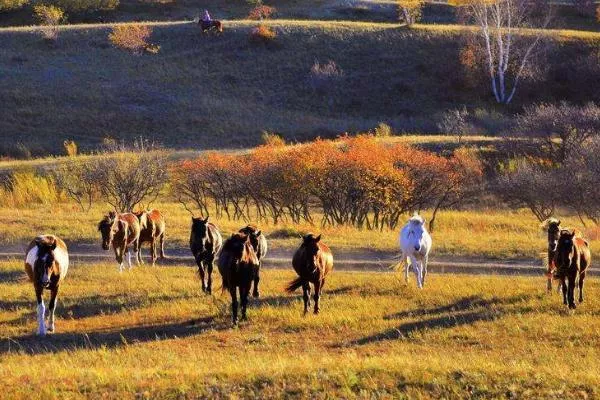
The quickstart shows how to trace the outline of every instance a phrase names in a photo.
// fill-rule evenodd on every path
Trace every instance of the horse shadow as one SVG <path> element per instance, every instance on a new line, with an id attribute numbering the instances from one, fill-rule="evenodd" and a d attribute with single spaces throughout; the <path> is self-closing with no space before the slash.
<path id="1" fill-rule="evenodd" d="M 255 306 L 259 308 L 267 306 L 276 307 L 286 307 L 297 302 L 302 299 L 301 289 L 298 293 L 290 295 L 283 295 L 255 298 L 249 301 L 251 306 Z M 329 290 L 324 290 L 321 297 L 325 298 L 329 296 L 334 296 L 346 294 L 352 291 L 354 287 L 348 286 L 344 286 L 335 289 Z M 315 292 L 311 292 L 311 297 L 313 293 Z"/>
<path id="2" fill-rule="evenodd" d="M 0 282 L 4 284 L 13 284 L 25 282 L 27 280 L 27 276 L 23 270 L 7 270 L 9 271 L 3 270 L 5 271 L 0 271 Z"/>
<path id="3" fill-rule="evenodd" d="M 423 310 L 406 311 L 385 316 L 385 320 L 412 318 L 421 316 L 430 317 L 420 320 L 403 323 L 398 326 L 379 333 L 354 340 L 346 344 L 352 346 L 358 346 L 387 340 L 400 339 L 409 337 L 414 333 L 428 330 L 449 329 L 482 321 L 490 321 L 500 318 L 508 313 L 507 307 L 526 301 L 532 297 L 530 294 L 525 296 L 516 296 L 505 299 L 501 298 L 483 299 L 477 296 L 471 296 L 460 299 L 450 304 Z"/>
<path id="4" fill-rule="evenodd" d="M 230 324 L 222 321 L 215 316 L 211 316 L 203 318 L 168 324 L 145 325 L 107 331 L 101 330 L 83 333 L 54 333 L 42 338 L 34 334 L 25 335 L 18 337 L 0 339 L 0 355 L 15 352 L 22 352 L 33 355 L 38 354 L 55 353 L 80 349 L 116 348 L 138 343 L 187 337 L 199 335 L 207 331 L 230 329 Z"/>

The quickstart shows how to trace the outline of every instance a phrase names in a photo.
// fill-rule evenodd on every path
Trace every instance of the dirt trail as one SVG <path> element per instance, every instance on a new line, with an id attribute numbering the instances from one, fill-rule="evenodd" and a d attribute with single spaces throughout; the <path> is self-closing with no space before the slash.
<path id="1" fill-rule="evenodd" d="M 513 260 L 496 260 L 473 257 L 437 257 L 433 255 L 429 263 L 428 272 L 433 273 L 501 274 L 506 275 L 543 275 L 544 270 L 540 261 L 531 259 Z M 357 271 L 390 272 L 392 266 L 398 263 L 398 253 L 391 252 L 362 250 L 358 251 L 333 249 L 336 270 Z M 100 251 L 98 244 L 89 244 L 79 243 L 69 245 L 71 261 L 75 264 L 81 264 L 93 262 L 106 262 L 115 261 L 112 251 Z M 271 250 L 265 260 L 264 267 L 269 268 L 291 268 L 291 259 L 295 249 L 289 248 Z M 166 248 L 167 260 L 159 261 L 159 265 L 195 265 L 188 248 Z M 16 246 L 10 246 L 0 253 L 0 259 L 11 259 L 20 260 L 24 255 L 24 250 Z M 143 252 L 144 261 L 148 263 L 149 248 L 144 247 Z"/>

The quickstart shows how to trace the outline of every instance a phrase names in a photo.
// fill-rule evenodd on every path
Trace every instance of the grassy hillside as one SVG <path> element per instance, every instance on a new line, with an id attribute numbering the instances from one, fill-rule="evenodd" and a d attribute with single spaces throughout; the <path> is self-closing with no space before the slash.
<path id="1" fill-rule="evenodd" d="M 112 265 L 73 265 L 63 287 L 57 311 L 56 332 L 41 340 L 32 335 L 35 330 L 34 301 L 30 284 L 22 280 L 21 261 L 0 264 L 0 373 L 4 397 L 15 398 L 209 398 L 498 398 L 594 398 L 599 396 L 599 358 L 600 302 L 595 294 L 600 290 L 597 279 L 586 280 L 588 297 L 572 316 L 564 310 L 557 295 L 546 296 L 543 279 L 431 275 L 425 290 L 402 284 L 396 275 L 334 272 L 326 284 L 321 315 L 302 317 L 300 296 L 283 294 L 280 289 L 295 275 L 289 270 L 266 270 L 261 281 L 263 297 L 249 306 L 249 321 L 236 329 L 231 328 L 228 296 L 222 293 L 212 297 L 199 295 L 199 283 L 191 267 L 142 268 L 119 274 Z"/>
<path id="2" fill-rule="evenodd" d="M 63 139 L 72 138 L 85 148 L 97 146 L 102 137 L 129 139 L 142 135 L 172 147 L 216 148 L 248 146 L 259 142 L 261 130 L 277 131 L 292 140 L 334 136 L 343 132 L 369 129 L 384 120 L 400 131 L 436 132 L 441 112 L 464 105 L 488 109 L 493 107 L 485 81 L 475 84 L 458 63 L 459 44 L 466 31 L 462 28 L 421 26 L 411 30 L 390 24 L 281 21 L 271 22 L 278 33 L 277 41 L 269 47 L 250 45 L 247 35 L 254 22 L 227 22 L 223 36 L 201 36 L 193 23 L 171 23 L 156 26 L 152 41 L 162 46 L 157 56 L 135 56 L 111 47 L 107 39 L 109 27 L 100 25 L 63 29 L 57 48 L 49 48 L 32 29 L 0 30 L 3 52 L 0 58 L 0 103 L 0 130 L 6 139 L 0 148 L 0 153 L 22 155 L 60 152 Z M 519 110 L 520 102 L 567 100 L 578 102 L 594 100 L 599 96 L 593 84 L 598 77 L 585 72 L 598 44 L 598 35 L 570 33 L 566 36 L 549 33 L 554 47 L 547 74 L 539 81 L 524 83 L 511 111 Z M 325 89 L 314 90 L 309 83 L 309 72 L 316 59 L 323 63 L 333 59 L 344 72 L 342 78 Z"/>

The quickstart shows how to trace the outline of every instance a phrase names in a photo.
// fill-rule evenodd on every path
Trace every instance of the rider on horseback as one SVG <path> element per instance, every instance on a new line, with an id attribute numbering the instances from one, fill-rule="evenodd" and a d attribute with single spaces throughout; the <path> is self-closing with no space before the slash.
<path id="1" fill-rule="evenodd" d="M 210 23 L 212 20 L 210 15 L 208 11 L 205 8 L 204 13 L 204 14 L 202 18 L 202 21 L 206 23 Z"/>

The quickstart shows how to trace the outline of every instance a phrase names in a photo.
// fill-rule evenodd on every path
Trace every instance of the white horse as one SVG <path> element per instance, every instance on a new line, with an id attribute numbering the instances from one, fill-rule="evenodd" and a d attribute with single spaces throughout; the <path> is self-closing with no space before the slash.
<path id="1" fill-rule="evenodd" d="M 427 273 L 427 266 L 429 254 L 432 246 L 432 240 L 424 225 L 426 221 L 419 215 L 415 213 L 408 221 L 405 226 L 400 230 L 399 241 L 401 252 L 400 265 L 405 264 L 408 258 L 409 262 L 405 267 L 405 279 L 408 283 L 409 266 L 413 267 L 417 280 L 417 286 L 422 289 Z"/>

